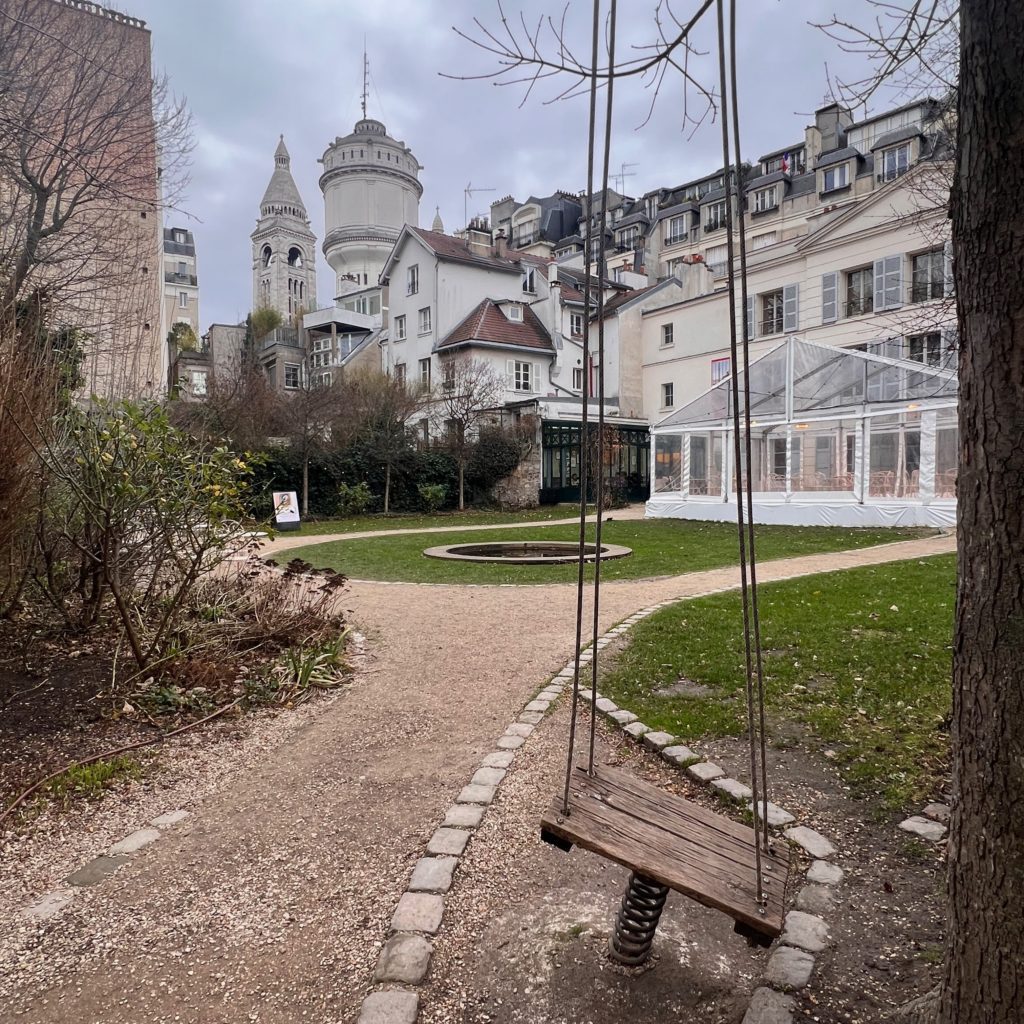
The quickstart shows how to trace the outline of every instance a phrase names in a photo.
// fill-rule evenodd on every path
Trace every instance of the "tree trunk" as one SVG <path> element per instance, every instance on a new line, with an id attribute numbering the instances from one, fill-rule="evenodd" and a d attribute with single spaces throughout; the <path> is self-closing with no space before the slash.
<path id="1" fill-rule="evenodd" d="M 308 453 L 304 453 L 303 458 L 302 483 L 302 514 L 303 518 L 308 517 L 308 513 L 309 501 L 308 497 L 309 485 L 309 458 Z"/>
<path id="2" fill-rule="evenodd" d="M 1024 209 L 1020 203 L 1024 190 L 1024 5 L 1018 0 L 961 0 L 961 82 L 958 99 L 958 140 L 952 207 L 960 350 L 958 522 L 959 578 L 953 660 L 953 800 L 948 870 L 949 906 L 946 957 L 939 1015 L 940 1024 L 1000 1024 L 1024 1020 L 1024 578 Z"/>
<path id="3" fill-rule="evenodd" d="M 464 465 L 460 460 L 459 465 L 459 501 L 458 505 L 459 511 L 463 511 L 465 506 L 464 505 Z"/>
<path id="4" fill-rule="evenodd" d="M 383 511 L 386 516 L 389 512 L 389 504 L 391 473 L 391 467 L 390 463 L 386 463 L 385 472 L 385 487 L 383 501 Z"/>

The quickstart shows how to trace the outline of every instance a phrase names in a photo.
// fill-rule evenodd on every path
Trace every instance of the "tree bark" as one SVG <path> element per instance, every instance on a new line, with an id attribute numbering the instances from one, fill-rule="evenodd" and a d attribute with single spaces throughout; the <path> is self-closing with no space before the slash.
<path id="1" fill-rule="evenodd" d="M 391 465 L 388 461 L 385 468 L 385 486 L 383 502 L 383 511 L 386 516 L 389 512 L 390 483 L 391 481 Z"/>
<path id="2" fill-rule="evenodd" d="M 302 515 L 304 518 L 308 517 L 309 499 L 308 500 L 309 484 L 309 457 L 308 452 L 304 452 L 303 457 L 302 482 Z"/>
<path id="3" fill-rule="evenodd" d="M 459 500 L 458 507 L 459 511 L 464 511 L 464 475 L 465 469 L 464 464 L 461 460 L 459 463 Z"/>
<path id="4" fill-rule="evenodd" d="M 961 0 L 961 82 L 958 99 L 958 138 L 952 208 L 960 351 L 958 530 L 959 575 L 953 661 L 953 799 L 948 869 L 949 907 L 946 955 L 939 1015 L 940 1024 L 995 1024 L 1024 1021 L 1024 243 L 1024 72 L 1024 4 L 1019 0 Z"/>

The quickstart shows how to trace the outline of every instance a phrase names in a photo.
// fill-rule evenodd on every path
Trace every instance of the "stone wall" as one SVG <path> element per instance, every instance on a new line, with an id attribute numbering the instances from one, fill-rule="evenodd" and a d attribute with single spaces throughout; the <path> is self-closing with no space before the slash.
<path id="1" fill-rule="evenodd" d="M 515 510 L 538 507 L 539 495 L 542 479 L 542 452 L 539 436 L 530 452 L 514 471 L 495 485 L 493 493 L 494 498 L 502 510 Z"/>

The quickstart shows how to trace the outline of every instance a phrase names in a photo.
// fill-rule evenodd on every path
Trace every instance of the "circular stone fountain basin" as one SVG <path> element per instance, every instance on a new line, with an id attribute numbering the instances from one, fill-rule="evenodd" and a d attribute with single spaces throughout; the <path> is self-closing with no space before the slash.
<path id="1" fill-rule="evenodd" d="M 426 557 L 469 562 L 518 564 L 527 565 L 572 563 L 577 562 L 579 555 L 579 544 L 574 542 L 561 542 L 525 540 L 519 541 L 485 542 L 432 547 L 424 550 Z M 629 556 L 633 549 L 619 545 L 601 544 L 601 561 Z M 597 545 L 591 543 L 584 546 L 584 559 L 589 562 L 597 559 Z"/>

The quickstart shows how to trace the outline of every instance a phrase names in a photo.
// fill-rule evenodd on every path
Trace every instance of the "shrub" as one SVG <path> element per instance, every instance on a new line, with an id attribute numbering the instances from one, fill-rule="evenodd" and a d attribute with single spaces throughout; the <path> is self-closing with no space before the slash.
<path id="1" fill-rule="evenodd" d="M 435 513 L 443 504 L 447 495 L 447 489 L 444 485 L 436 484 L 422 484 L 417 488 L 425 510 L 431 514 Z"/>
<path id="2" fill-rule="evenodd" d="M 486 495 L 496 483 L 506 477 L 516 469 L 525 454 L 523 441 L 515 431 L 498 427 L 485 427 L 480 430 L 478 439 L 470 455 L 466 470 L 466 482 L 481 496 Z"/>
<path id="3" fill-rule="evenodd" d="M 344 483 L 338 484 L 338 492 L 337 511 L 340 516 L 357 516 L 366 513 L 374 501 L 374 497 L 366 483 L 362 481 L 354 485 Z"/>

